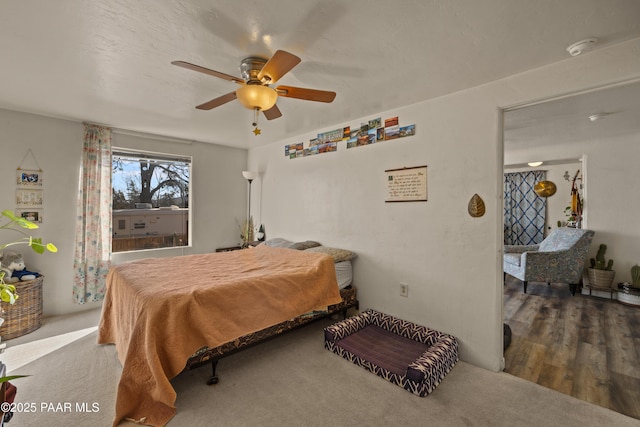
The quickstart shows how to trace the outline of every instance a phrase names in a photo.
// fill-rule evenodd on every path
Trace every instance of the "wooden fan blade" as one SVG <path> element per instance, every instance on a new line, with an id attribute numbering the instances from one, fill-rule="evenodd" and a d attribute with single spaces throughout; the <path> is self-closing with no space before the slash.
<path id="1" fill-rule="evenodd" d="M 197 109 L 204 110 L 210 110 L 214 108 L 222 105 L 236 99 L 236 92 L 234 91 L 219 97 L 207 102 L 200 105 L 196 106 Z"/>
<path id="2" fill-rule="evenodd" d="M 259 72 L 257 77 L 261 80 L 265 77 L 269 79 L 268 84 L 273 84 L 302 61 L 301 59 L 295 55 L 282 50 L 277 50 L 271 58 L 267 62 Z"/>
<path id="3" fill-rule="evenodd" d="M 197 65 L 182 61 L 172 61 L 171 64 L 184 68 L 217 77 L 240 84 L 244 84 L 243 80 L 239 78 L 220 72 L 203 67 Z"/>
<path id="4" fill-rule="evenodd" d="M 278 86 L 276 90 L 279 96 L 288 97 L 319 102 L 331 103 L 335 99 L 336 93 L 334 92 L 303 88 L 294 87 L 288 86 Z"/>
<path id="5" fill-rule="evenodd" d="M 265 116 L 268 120 L 272 120 L 278 118 L 282 116 L 282 114 L 277 105 L 274 105 L 273 107 L 268 110 L 266 110 L 263 112 Z"/>

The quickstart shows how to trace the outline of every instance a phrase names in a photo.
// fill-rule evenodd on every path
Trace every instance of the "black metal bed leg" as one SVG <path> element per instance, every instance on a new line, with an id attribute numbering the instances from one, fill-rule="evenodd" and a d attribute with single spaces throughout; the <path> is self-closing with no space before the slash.
<path id="1" fill-rule="evenodd" d="M 215 360 L 211 362 L 212 369 L 212 373 L 211 377 L 207 380 L 207 385 L 213 385 L 218 383 L 219 382 L 219 378 L 216 374 L 216 368 L 219 360 Z"/>

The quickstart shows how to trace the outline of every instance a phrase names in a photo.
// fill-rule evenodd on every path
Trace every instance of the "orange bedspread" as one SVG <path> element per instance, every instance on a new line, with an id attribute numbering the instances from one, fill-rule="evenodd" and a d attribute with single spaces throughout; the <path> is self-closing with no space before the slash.
<path id="1" fill-rule="evenodd" d="M 229 252 L 140 260 L 115 266 L 109 272 L 97 343 L 114 343 L 123 369 L 117 392 L 115 426 L 126 418 L 137 420 L 149 425 L 164 426 L 175 414 L 176 394 L 169 380 L 182 371 L 189 357 L 202 346 L 216 347 L 248 333 L 257 331 L 303 314 L 341 301 L 337 283 L 333 259 L 328 255 L 263 246 L 251 249 Z"/>

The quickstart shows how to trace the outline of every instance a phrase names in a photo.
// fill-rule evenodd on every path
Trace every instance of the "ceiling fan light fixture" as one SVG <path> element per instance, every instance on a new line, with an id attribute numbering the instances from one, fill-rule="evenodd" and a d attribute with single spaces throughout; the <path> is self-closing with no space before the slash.
<path id="1" fill-rule="evenodd" d="M 272 88 L 258 84 L 247 84 L 240 87 L 236 90 L 236 95 L 238 100 L 245 108 L 253 110 L 258 109 L 261 111 L 265 111 L 271 109 L 276 103 L 278 96 L 277 92 Z"/>

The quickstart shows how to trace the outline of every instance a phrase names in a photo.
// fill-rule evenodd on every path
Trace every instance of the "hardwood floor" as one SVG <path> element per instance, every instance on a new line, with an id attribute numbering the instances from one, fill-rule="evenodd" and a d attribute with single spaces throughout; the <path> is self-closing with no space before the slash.
<path id="1" fill-rule="evenodd" d="M 505 353 L 505 372 L 640 420 L 640 308 L 623 305 L 614 300 L 580 295 L 571 296 L 568 285 L 562 284 L 528 283 L 527 295 L 523 293 L 523 283 L 508 275 L 504 287 L 505 293 L 504 304 L 505 322 L 512 328 L 512 341 Z"/>

